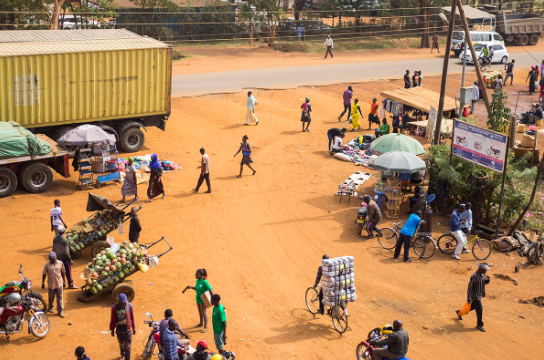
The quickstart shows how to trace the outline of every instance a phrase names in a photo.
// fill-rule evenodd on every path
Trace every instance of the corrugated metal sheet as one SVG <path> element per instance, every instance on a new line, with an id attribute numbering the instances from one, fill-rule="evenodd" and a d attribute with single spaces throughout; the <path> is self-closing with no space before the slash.
<path id="1" fill-rule="evenodd" d="M 73 30 L 6 30 L 0 31 L 0 43 L 42 42 L 74 41 L 107 40 L 134 38 L 140 38 L 141 36 L 125 29 L 75 29 Z"/>
<path id="2" fill-rule="evenodd" d="M 151 39 L 143 38 L 135 43 L 133 40 L 91 41 L 87 44 L 79 42 L 0 44 L 0 121 L 15 121 L 26 127 L 33 127 L 130 118 L 166 114 L 170 112 L 171 66 L 171 47 Z M 6 56 L 6 52 L 11 52 L 11 56 Z"/>

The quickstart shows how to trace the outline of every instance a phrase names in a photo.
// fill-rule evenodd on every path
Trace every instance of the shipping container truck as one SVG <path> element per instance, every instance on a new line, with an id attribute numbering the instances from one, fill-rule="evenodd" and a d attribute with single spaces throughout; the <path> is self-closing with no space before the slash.
<path id="1" fill-rule="evenodd" d="M 524 46 L 529 45 L 535 45 L 538 43 L 539 39 L 544 33 L 544 17 L 538 15 L 533 13 L 512 13 L 508 14 L 504 11 L 490 11 L 490 13 L 496 16 L 496 31 L 502 35 L 505 41 L 518 45 Z"/>
<path id="2" fill-rule="evenodd" d="M 94 124 L 115 135 L 121 148 L 127 152 L 137 152 L 144 144 L 146 127 L 155 126 L 164 130 L 171 110 L 172 48 L 168 44 L 121 29 L 62 30 L 8 30 L 0 32 L 0 121 L 15 121 L 35 133 L 46 134 L 55 140 L 74 127 L 84 124 Z"/>

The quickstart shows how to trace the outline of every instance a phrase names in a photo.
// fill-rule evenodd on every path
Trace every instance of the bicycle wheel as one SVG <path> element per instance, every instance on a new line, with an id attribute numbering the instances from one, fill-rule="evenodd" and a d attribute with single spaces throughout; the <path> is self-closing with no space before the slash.
<path id="1" fill-rule="evenodd" d="M 490 255 L 492 250 L 492 245 L 490 241 L 483 239 L 479 239 L 475 241 L 472 248 L 472 252 L 475 258 L 479 260 L 483 260 L 487 259 Z"/>
<path id="2" fill-rule="evenodd" d="M 357 346 L 356 351 L 357 360 L 370 360 L 370 355 L 368 350 L 368 346 L 367 346 L 362 343 L 361 343 Z"/>
<path id="3" fill-rule="evenodd" d="M 428 236 L 424 236 L 426 237 L 420 237 L 416 238 L 413 244 L 414 250 L 415 253 L 421 258 L 425 258 L 425 259 L 429 258 L 433 256 L 435 252 L 435 245 L 431 238 Z"/>
<path id="4" fill-rule="evenodd" d="M 445 234 L 438 238 L 437 243 L 439 248 L 442 253 L 452 254 L 454 251 L 458 243 L 454 236 L 450 234 Z"/>
<path id="5" fill-rule="evenodd" d="M 394 248 L 396 244 L 398 239 L 398 235 L 396 231 L 394 229 L 390 228 L 382 228 L 381 232 L 383 236 L 377 235 L 380 245 L 385 249 L 392 249 Z"/>
<path id="6" fill-rule="evenodd" d="M 331 314 L 333 325 L 337 332 L 341 334 L 347 331 L 348 327 L 348 317 L 344 309 L 337 305 L 332 308 Z"/>
<path id="7" fill-rule="evenodd" d="M 312 287 L 309 287 L 306 291 L 305 297 L 308 310 L 313 314 L 317 314 L 317 312 L 319 308 L 319 293 L 317 289 Z"/>

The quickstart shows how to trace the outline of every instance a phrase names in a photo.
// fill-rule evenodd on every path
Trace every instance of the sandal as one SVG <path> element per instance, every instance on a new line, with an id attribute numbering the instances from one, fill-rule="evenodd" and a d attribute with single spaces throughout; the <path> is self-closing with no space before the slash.
<path id="1" fill-rule="evenodd" d="M 239 176 L 236 176 L 236 178 L 241 178 L 241 175 L 237 175 Z"/>
<path id="2" fill-rule="evenodd" d="M 204 328 L 200 330 L 200 333 L 206 333 L 207 329 L 205 328 Z"/>

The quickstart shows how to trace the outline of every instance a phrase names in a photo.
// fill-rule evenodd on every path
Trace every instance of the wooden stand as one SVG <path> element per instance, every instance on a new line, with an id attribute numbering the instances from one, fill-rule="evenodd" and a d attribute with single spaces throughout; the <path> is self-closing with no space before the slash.
<path id="1" fill-rule="evenodd" d="M 399 218 L 400 206 L 402 199 L 401 183 L 400 178 L 389 178 L 386 183 L 382 190 L 386 196 L 386 200 L 384 204 L 384 213 L 387 218 L 394 219 Z"/>

